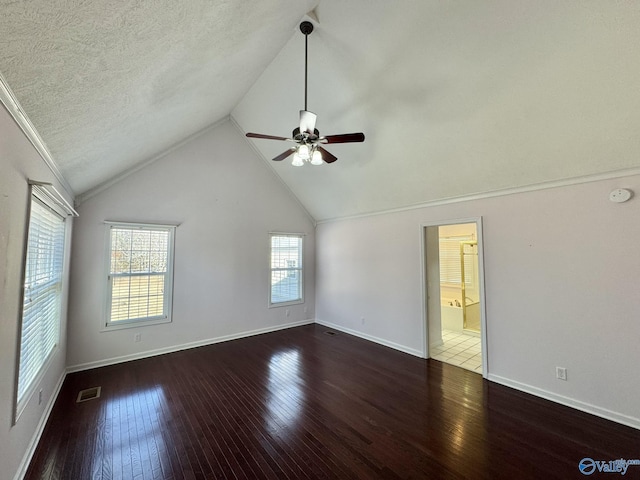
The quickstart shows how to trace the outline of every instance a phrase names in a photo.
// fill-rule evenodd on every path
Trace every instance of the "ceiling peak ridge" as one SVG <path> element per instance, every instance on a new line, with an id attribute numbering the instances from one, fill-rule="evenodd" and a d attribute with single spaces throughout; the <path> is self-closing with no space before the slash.
<path id="1" fill-rule="evenodd" d="M 302 21 L 306 20 L 311 21 L 314 25 L 314 27 L 320 25 L 320 21 L 317 13 L 316 8 L 315 8 L 310 11 L 306 13 L 303 17 Z"/>
<path id="2" fill-rule="evenodd" d="M 229 115 L 230 122 L 241 135 L 247 145 L 249 145 L 252 150 L 262 161 L 266 168 L 296 202 L 311 222 L 315 229 L 318 222 L 305 206 L 302 202 L 289 186 L 276 171 L 272 162 L 265 157 L 258 149 L 253 142 L 249 141 L 242 128 L 233 116 L 234 115 Z"/>

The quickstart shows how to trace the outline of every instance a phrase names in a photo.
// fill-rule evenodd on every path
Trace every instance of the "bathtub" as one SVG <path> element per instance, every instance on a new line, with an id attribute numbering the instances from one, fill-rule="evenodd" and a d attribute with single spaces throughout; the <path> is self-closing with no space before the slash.
<path id="1" fill-rule="evenodd" d="M 464 319 L 462 307 L 455 306 L 455 299 L 444 298 L 441 302 L 441 324 L 443 329 L 459 332 L 466 331 L 464 332 L 474 334 L 480 330 L 480 305 L 478 301 L 468 304 L 467 305 L 467 320 L 469 328 L 474 330 L 464 330 Z"/>
<path id="2" fill-rule="evenodd" d="M 462 307 L 455 306 L 455 301 L 448 299 L 443 299 L 441 306 L 441 324 L 443 329 L 460 332 L 463 332 L 463 312 Z M 450 300 L 454 304 L 453 306 L 449 305 Z"/>

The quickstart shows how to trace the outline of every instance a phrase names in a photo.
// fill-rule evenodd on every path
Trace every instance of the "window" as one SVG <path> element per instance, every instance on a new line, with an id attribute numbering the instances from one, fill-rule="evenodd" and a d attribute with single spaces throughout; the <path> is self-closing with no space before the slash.
<path id="1" fill-rule="evenodd" d="M 107 327 L 128 326 L 133 323 L 145 322 L 162 323 L 171 321 L 173 249 L 175 226 L 119 223 L 110 223 L 108 231 L 108 278 Z"/>
<path id="2" fill-rule="evenodd" d="M 298 303 L 303 303 L 303 267 L 302 263 L 303 247 L 303 237 L 299 234 L 271 234 L 270 239 L 271 243 L 270 274 L 271 279 L 270 290 L 270 306 Z"/>
<path id="3" fill-rule="evenodd" d="M 465 283 L 470 286 L 476 270 L 477 256 L 477 248 L 476 244 L 470 245 L 469 242 L 475 242 L 474 236 L 470 235 L 447 237 L 440 237 L 439 244 L 440 274 L 440 282 L 460 285 L 462 281 L 461 260 L 461 243 L 466 242 L 464 246 L 464 257 Z"/>
<path id="4" fill-rule="evenodd" d="M 59 341 L 65 236 L 65 218 L 57 213 L 58 207 L 52 200 L 51 194 L 41 187 L 34 185 L 31 188 L 31 197 L 24 277 L 24 283 L 21 328 L 20 333 L 20 351 L 16 397 L 16 420 L 24 408 Z"/>

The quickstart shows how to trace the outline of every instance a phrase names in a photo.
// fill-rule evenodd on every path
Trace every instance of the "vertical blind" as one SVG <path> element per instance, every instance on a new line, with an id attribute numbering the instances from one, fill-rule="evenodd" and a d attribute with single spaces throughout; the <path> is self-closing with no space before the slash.
<path id="1" fill-rule="evenodd" d="M 270 302 L 272 304 L 294 302 L 298 302 L 302 300 L 302 235 L 281 235 L 271 234 L 271 279 Z"/>
<path id="2" fill-rule="evenodd" d="M 26 393 L 44 366 L 58 342 L 59 333 L 65 229 L 64 219 L 44 204 L 34 192 L 32 196 L 28 235 L 24 281 L 24 290 L 17 397 L 19 411 L 24 402 Z"/>

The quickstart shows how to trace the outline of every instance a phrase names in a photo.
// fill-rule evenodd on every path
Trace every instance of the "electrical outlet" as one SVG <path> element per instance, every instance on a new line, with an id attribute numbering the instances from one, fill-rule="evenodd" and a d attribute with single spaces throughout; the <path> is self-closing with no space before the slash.
<path id="1" fill-rule="evenodd" d="M 290 311 L 291 310 L 287 309 L 285 311 L 285 316 L 288 317 L 290 316 Z"/>
<path id="2" fill-rule="evenodd" d="M 567 369 L 563 367 L 556 367 L 556 375 L 557 379 L 563 380 L 566 381 L 567 379 Z"/>
<path id="3" fill-rule="evenodd" d="M 363 317 L 361 317 L 361 324 L 364 325 L 365 323 L 365 318 Z"/>
<path id="4" fill-rule="evenodd" d="M 137 342 L 141 342 L 141 333 L 136 333 L 134 336 L 134 342 L 139 343 Z"/>
<path id="5" fill-rule="evenodd" d="M 38 401 L 38 405 L 41 405 L 42 401 L 43 393 L 42 388 L 40 391 L 39 389 Z"/>

